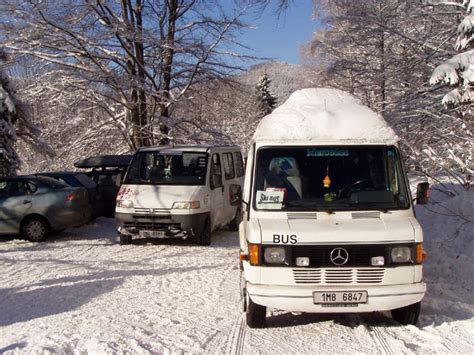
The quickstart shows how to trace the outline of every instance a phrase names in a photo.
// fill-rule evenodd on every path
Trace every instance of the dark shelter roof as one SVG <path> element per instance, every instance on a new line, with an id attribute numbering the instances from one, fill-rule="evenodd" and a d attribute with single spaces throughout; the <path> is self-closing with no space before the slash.
<path id="1" fill-rule="evenodd" d="M 75 162 L 74 165 L 77 168 L 90 168 L 113 167 L 127 167 L 132 159 L 133 155 L 105 155 L 103 156 L 99 156 L 91 157 Z"/>

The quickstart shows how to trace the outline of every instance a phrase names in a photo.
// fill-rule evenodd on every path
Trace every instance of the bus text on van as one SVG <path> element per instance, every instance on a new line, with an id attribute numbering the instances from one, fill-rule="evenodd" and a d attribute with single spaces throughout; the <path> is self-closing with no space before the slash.
<path id="1" fill-rule="evenodd" d="M 297 242 L 297 237 L 296 235 L 282 234 L 273 234 L 273 243 L 278 244 L 296 244 Z"/>

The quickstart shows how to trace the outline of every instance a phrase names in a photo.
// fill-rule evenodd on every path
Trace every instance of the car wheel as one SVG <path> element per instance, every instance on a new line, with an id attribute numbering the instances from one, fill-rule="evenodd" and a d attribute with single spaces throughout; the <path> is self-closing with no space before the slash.
<path id="1" fill-rule="evenodd" d="M 28 240 L 32 242 L 42 242 L 47 238 L 50 231 L 49 225 L 45 219 L 40 217 L 31 217 L 26 220 L 22 223 L 21 230 L 21 235 Z"/>
<path id="2" fill-rule="evenodd" d="M 199 244 L 205 246 L 207 246 L 211 244 L 211 227 L 210 218 L 207 218 L 205 222 L 203 230 L 200 235 L 198 239 Z"/>
<path id="3" fill-rule="evenodd" d="M 249 328 L 264 328 L 266 321 L 266 307 L 256 304 L 252 301 L 250 297 L 247 297 L 246 312 L 246 322 Z"/>
<path id="4" fill-rule="evenodd" d="M 237 208 L 234 219 L 228 224 L 229 230 L 234 232 L 239 230 L 239 225 L 242 220 L 242 212 L 241 208 Z"/>
<path id="5" fill-rule="evenodd" d="M 421 306 L 421 302 L 419 302 L 414 304 L 404 307 L 392 310 L 391 312 L 393 319 L 403 325 L 415 325 L 417 322 L 420 314 Z"/>
<path id="6" fill-rule="evenodd" d="M 123 234 L 119 234 L 120 240 L 120 244 L 122 245 L 126 245 L 131 244 L 132 240 L 132 236 Z"/>

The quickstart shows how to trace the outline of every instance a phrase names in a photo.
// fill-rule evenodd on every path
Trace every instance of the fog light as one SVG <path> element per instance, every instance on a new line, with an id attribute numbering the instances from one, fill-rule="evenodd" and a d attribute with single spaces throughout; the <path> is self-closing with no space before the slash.
<path id="1" fill-rule="evenodd" d="M 385 262 L 383 256 L 377 256 L 375 257 L 371 257 L 371 265 L 374 266 L 383 266 Z"/>
<path id="2" fill-rule="evenodd" d="M 308 266 L 310 265 L 310 261 L 309 257 L 297 257 L 296 260 L 296 266 Z"/>

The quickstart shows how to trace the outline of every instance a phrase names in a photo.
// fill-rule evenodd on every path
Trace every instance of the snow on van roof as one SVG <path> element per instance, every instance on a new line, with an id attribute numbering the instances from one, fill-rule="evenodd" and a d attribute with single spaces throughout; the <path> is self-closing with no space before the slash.
<path id="1" fill-rule="evenodd" d="M 254 141 L 310 141 L 319 142 L 352 141 L 371 143 L 380 143 L 393 144 L 398 141 L 398 137 L 388 125 L 381 115 L 366 107 L 354 96 L 341 90 L 329 88 L 308 88 L 293 92 L 287 101 L 261 120 L 253 137 Z"/>

